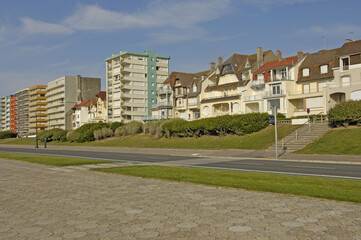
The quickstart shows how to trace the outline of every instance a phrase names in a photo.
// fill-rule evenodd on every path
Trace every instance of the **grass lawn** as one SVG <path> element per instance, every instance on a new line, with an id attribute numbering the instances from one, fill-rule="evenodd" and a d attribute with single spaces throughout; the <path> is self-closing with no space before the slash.
<path id="1" fill-rule="evenodd" d="M 139 134 L 139 135 L 108 139 L 107 140 L 84 143 L 50 143 L 50 145 L 56 144 L 57 145 L 82 146 L 91 146 L 114 147 L 130 147 L 153 148 L 172 148 L 195 149 L 266 149 L 274 143 L 274 126 L 270 126 L 256 133 L 243 136 L 233 136 L 231 135 L 222 137 L 214 136 L 203 136 L 199 138 L 162 138 L 158 139 L 148 135 Z M 299 126 L 285 125 L 278 125 L 278 138 L 280 139 L 287 135 L 296 129 Z M 7 143 L 9 144 L 30 145 L 35 145 L 35 139 L 18 139 Z"/>
<path id="2" fill-rule="evenodd" d="M 164 179 L 174 181 L 188 182 L 216 186 L 220 186 L 270 192 L 299 195 L 321 198 L 361 203 L 361 181 L 311 177 L 293 176 L 273 174 L 243 172 L 219 170 L 180 167 L 150 166 L 142 166 L 134 166 L 113 168 L 101 169 L 92 169 L 92 170 L 110 173 L 137 176 L 145 178 L 149 178 Z"/>
<path id="3" fill-rule="evenodd" d="M 308 154 L 324 154 L 347 155 L 361 155 L 361 127 L 356 128 L 341 128 L 333 130 L 329 132 L 324 136 L 320 139 L 310 144 L 303 149 L 301 149 L 295 153 Z"/>
<path id="4" fill-rule="evenodd" d="M 58 167 L 64 166 L 81 165 L 90 164 L 109 163 L 109 161 L 94 160 L 88 159 L 75 158 L 63 157 L 50 156 L 36 155 L 26 154 L 8 153 L 0 152 L 0 159 L 5 159 L 14 160 L 25 161 L 27 162 L 41 164 L 55 166 L 60 166 Z"/>

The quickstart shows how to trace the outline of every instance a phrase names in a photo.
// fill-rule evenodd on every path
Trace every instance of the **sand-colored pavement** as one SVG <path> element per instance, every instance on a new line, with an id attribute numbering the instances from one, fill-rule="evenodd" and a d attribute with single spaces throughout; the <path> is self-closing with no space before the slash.
<path id="1" fill-rule="evenodd" d="M 361 239 L 361 205 L 349 203 L 250 191 L 212 187 L 200 185 L 147 179 L 88 171 L 86 167 L 72 167 L 60 168 L 0 159 L 0 239 L 44 239 L 48 240 L 63 239 L 252 239 L 259 240 L 274 239 L 280 240 L 343 239 L 352 240 Z"/>

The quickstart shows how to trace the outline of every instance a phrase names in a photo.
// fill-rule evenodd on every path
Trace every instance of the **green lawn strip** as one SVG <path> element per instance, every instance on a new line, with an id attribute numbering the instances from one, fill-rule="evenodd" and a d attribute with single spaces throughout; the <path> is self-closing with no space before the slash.
<path id="1" fill-rule="evenodd" d="M 50 145 L 75 146 L 123 147 L 154 148 L 167 148 L 190 149 L 266 149 L 274 143 L 274 126 L 270 126 L 258 132 L 242 136 L 236 136 L 232 135 L 224 136 L 204 136 L 197 138 L 193 137 L 181 138 L 167 138 L 163 137 L 158 139 L 149 135 L 140 134 L 136 135 L 91 142 L 83 143 L 53 142 L 47 143 Z M 285 125 L 278 125 L 278 138 L 281 139 L 295 130 L 299 126 Z M 35 138 L 21 138 L 3 144 L 28 145 L 35 145 Z M 42 147 L 43 143 L 39 141 L 39 146 Z"/>
<path id="2" fill-rule="evenodd" d="M 173 181 L 188 182 L 216 186 L 228 187 L 270 192 L 298 195 L 337 200 L 361 203 L 361 181 L 313 177 L 293 176 L 277 174 L 254 173 L 246 172 L 220 170 L 178 167 L 154 166 L 143 166 L 135 166 L 111 168 L 92 169 L 92 170 L 105 172 L 109 173 L 120 174 L 135 176 L 146 178 L 164 179 Z"/>
<path id="3" fill-rule="evenodd" d="M 346 155 L 361 155 L 361 128 L 351 128 L 349 129 L 337 129 L 330 131 L 318 140 L 308 145 L 304 148 L 294 153 L 309 154 L 323 154 Z"/>
<path id="4" fill-rule="evenodd" d="M 28 154 L 8 153 L 0 152 L 0 159 L 16 160 L 23 161 L 40 164 L 55 166 L 59 166 L 60 167 L 64 166 L 83 165 L 90 164 L 111 163 L 108 161 L 97 160 L 87 159 L 78 158 L 62 157 L 52 156 L 36 155 Z"/>

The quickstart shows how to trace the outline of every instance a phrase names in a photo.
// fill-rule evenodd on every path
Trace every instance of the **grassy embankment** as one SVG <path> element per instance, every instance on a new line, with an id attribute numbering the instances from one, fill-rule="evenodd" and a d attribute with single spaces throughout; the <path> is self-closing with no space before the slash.
<path id="1" fill-rule="evenodd" d="M 361 181 L 312 177 L 294 176 L 275 174 L 256 173 L 218 170 L 193 168 L 179 167 L 151 166 L 130 166 L 128 167 L 109 168 L 97 169 L 92 169 L 95 171 L 100 171 L 109 173 L 120 174 L 135 176 L 146 178 L 164 179 L 174 181 L 187 182 L 207 185 L 227 187 L 278 193 L 307 196 L 328 199 L 354 202 L 361 203 Z"/>
<path id="2" fill-rule="evenodd" d="M 111 163 L 108 161 L 94 160 L 90 159 L 74 158 L 64 157 L 50 156 L 36 155 L 26 154 L 8 153 L 0 152 L 0 159 L 16 160 L 20 161 L 24 161 L 32 163 L 42 164 L 45 165 L 57 166 L 61 167 L 64 166 L 83 165 L 90 164 Z"/>
<path id="3" fill-rule="evenodd" d="M 347 155 L 361 155 L 361 128 L 360 127 L 356 128 L 339 128 L 331 131 L 326 134 L 321 138 L 305 147 L 305 148 L 298 151 L 295 153 L 308 154 L 324 154 Z"/>
<path id="4" fill-rule="evenodd" d="M 203 136 L 199 138 L 158 138 L 160 139 L 147 135 L 139 134 L 139 135 L 108 139 L 101 141 L 97 141 L 85 143 L 49 143 L 49 145 L 85 146 L 117 147 L 130 147 L 153 148 L 174 148 L 197 149 L 266 149 L 274 143 L 274 127 L 272 126 L 267 127 L 267 128 L 255 133 L 243 136 L 232 136 L 232 135 L 220 137 L 216 136 Z M 296 129 L 298 126 L 284 125 L 280 125 L 278 128 L 278 138 L 280 139 L 287 135 Z M 35 145 L 35 139 L 25 139 L 17 139 L 6 144 L 29 145 Z"/>

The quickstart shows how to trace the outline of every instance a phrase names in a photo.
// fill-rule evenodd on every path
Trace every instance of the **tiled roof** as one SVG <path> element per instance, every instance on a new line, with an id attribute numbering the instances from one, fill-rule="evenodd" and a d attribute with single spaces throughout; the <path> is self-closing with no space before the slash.
<path id="1" fill-rule="evenodd" d="M 298 74 L 298 82 L 303 81 L 307 81 L 333 78 L 333 73 L 332 69 L 334 66 L 334 62 L 338 48 L 336 49 L 326 50 L 322 50 L 318 52 L 311 54 L 308 55 L 302 63 L 299 69 Z M 328 73 L 326 74 L 321 74 L 320 71 L 320 66 L 323 65 L 328 65 Z M 302 74 L 302 70 L 306 68 L 310 68 L 310 73 L 308 77 L 303 77 Z"/>
<path id="2" fill-rule="evenodd" d="M 336 56 L 341 56 L 348 55 L 356 53 L 361 53 L 361 40 L 357 40 L 357 41 L 348 42 L 344 44 L 341 48 L 339 48 L 336 54 L 338 55 Z"/>
<path id="3" fill-rule="evenodd" d="M 233 83 L 229 83 L 213 86 L 206 86 L 208 87 L 204 90 L 207 91 L 222 90 L 226 89 L 233 88 L 237 87 L 241 85 L 241 82 L 231 82 Z"/>
<path id="4" fill-rule="evenodd" d="M 75 109 L 80 109 L 82 107 L 90 107 L 91 105 L 95 105 L 96 107 L 97 103 L 96 99 L 86 100 L 88 99 L 84 100 L 80 103 L 73 106 L 72 108 Z"/>
<path id="5" fill-rule="evenodd" d="M 106 91 L 100 91 L 95 95 L 98 97 L 101 99 L 103 100 L 101 101 L 106 101 Z"/>
<path id="6" fill-rule="evenodd" d="M 278 60 L 270 62 L 269 62 L 265 64 L 260 68 L 254 72 L 255 75 L 260 74 L 264 72 L 266 72 L 274 68 L 280 67 L 283 66 L 292 66 L 296 64 L 298 60 L 298 58 L 297 56 L 293 56 L 291 57 L 285 58 L 279 61 Z"/>

